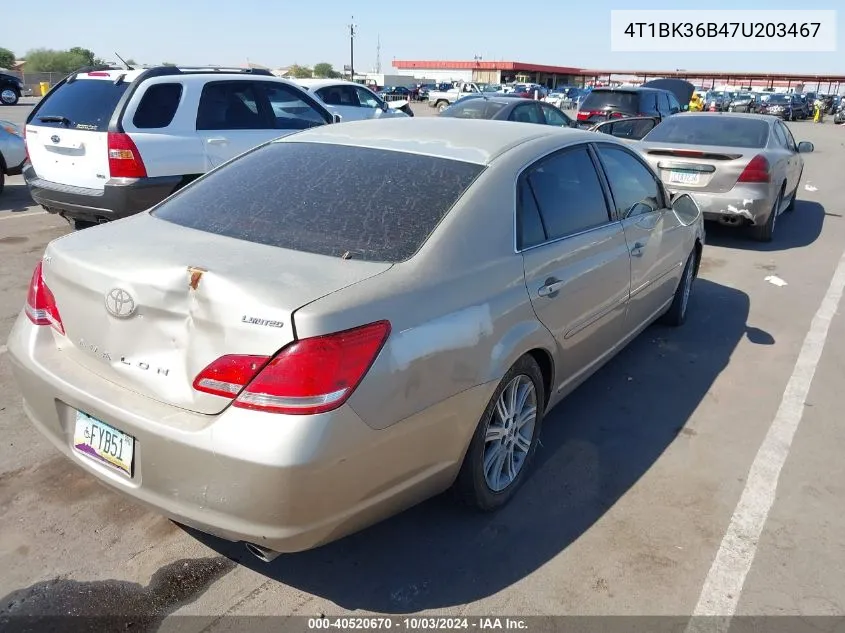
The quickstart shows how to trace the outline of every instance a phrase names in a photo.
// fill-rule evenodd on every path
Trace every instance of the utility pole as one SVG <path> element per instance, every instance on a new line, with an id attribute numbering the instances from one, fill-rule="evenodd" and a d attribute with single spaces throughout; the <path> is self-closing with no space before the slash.
<path id="1" fill-rule="evenodd" d="M 354 81 L 355 72 L 354 69 L 354 38 L 356 34 L 356 30 L 357 26 L 354 22 L 354 16 L 352 16 L 350 24 L 348 26 L 349 30 L 350 42 L 350 80 Z"/>
<path id="2" fill-rule="evenodd" d="M 377 39 L 376 63 L 375 71 L 377 74 L 381 74 L 382 70 L 380 52 L 380 36 L 378 34 Z"/>

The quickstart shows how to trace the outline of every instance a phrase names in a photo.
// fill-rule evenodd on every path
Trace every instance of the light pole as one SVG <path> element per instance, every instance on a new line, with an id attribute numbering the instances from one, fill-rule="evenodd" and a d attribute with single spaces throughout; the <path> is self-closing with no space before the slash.
<path id="1" fill-rule="evenodd" d="M 357 25 L 354 24 L 354 16 L 352 16 L 350 24 L 348 26 L 349 30 L 350 44 L 350 81 L 354 81 L 354 39 L 356 32 Z"/>

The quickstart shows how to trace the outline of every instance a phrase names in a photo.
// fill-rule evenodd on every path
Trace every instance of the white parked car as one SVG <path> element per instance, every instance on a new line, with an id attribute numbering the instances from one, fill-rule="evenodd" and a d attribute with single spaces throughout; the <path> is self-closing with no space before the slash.
<path id="1" fill-rule="evenodd" d="M 382 118 L 391 118 L 412 116 L 407 101 L 387 102 L 365 86 L 354 82 L 332 79 L 298 79 L 295 83 L 315 96 L 333 112 L 341 116 L 342 121 L 351 121 Z"/>
<path id="2" fill-rule="evenodd" d="M 2 193 L 4 188 L 5 176 L 9 176 L 16 175 L 21 173 L 26 154 L 24 142 L 21 129 L 12 123 L 4 120 L 0 120 L 0 193 Z"/>
<path id="3" fill-rule="evenodd" d="M 158 67 L 142 69 L 108 69 L 75 72 L 58 84 L 37 105 L 27 119 L 25 136 L 30 160 L 22 169 L 34 200 L 48 211 L 61 215 L 77 229 L 147 210 L 202 174 L 263 143 L 300 130 L 339 121 L 322 103 L 297 86 L 263 71 L 244 69 Z"/>

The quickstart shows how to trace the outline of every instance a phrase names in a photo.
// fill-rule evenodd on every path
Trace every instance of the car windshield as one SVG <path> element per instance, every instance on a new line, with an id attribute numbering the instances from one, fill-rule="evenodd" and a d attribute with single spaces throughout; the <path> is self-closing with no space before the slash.
<path id="1" fill-rule="evenodd" d="M 634 92 L 603 90 L 594 90 L 586 97 L 580 106 L 582 110 L 600 110 L 606 108 L 611 108 L 626 112 L 638 112 L 638 94 Z"/>
<path id="2" fill-rule="evenodd" d="M 768 100 L 769 104 L 770 103 L 784 104 L 789 102 L 789 98 L 785 95 L 771 95 Z"/>
<path id="3" fill-rule="evenodd" d="M 710 116 L 706 115 L 683 115 L 667 118 L 643 138 L 643 142 L 653 142 L 675 144 L 733 147 L 764 148 L 768 142 L 769 126 L 767 121 L 754 118 Z"/>
<path id="4" fill-rule="evenodd" d="M 66 127 L 74 129 L 103 132 L 107 131 L 109 123 L 120 99 L 130 84 L 126 82 L 116 83 L 112 80 L 90 79 L 79 79 L 63 84 L 41 103 L 33 120 L 34 124 L 52 127 Z"/>
<path id="5" fill-rule="evenodd" d="M 455 118 L 472 119 L 491 119 L 506 106 L 506 104 L 481 98 L 460 100 L 442 112 L 440 116 Z"/>
<path id="6" fill-rule="evenodd" d="M 337 257 L 388 262 L 404 261 L 414 254 L 483 169 L 481 165 L 442 158 L 396 151 L 321 143 L 293 142 L 272 142 L 248 153 L 185 188 L 155 208 L 151 215 L 179 225 L 248 242 Z"/>

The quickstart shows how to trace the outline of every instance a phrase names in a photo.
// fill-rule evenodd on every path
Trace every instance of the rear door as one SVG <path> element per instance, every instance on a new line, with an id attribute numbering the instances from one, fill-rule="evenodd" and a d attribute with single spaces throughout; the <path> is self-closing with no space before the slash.
<path id="1" fill-rule="evenodd" d="M 557 368 L 558 389 L 574 381 L 613 351 L 622 338 L 624 317 L 630 284 L 630 259 L 621 223 L 610 216 L 606 199 L 591 151 L 586 144 L 582 144 L 545 157 L 524 171 L 518 182 L 518 246 L 523 255 L 526 285 L 537 317 L 552 333 L 560 347 L 561 366 Z"/>
<path id="2" fill-rule="evenodd" d="M 108 147 L 107 140 L 109 123 L 121 98 L 131 83 L 123 81 L 116 83 L 115 78 L 106 73 L 81 75 L 75 80 L 64 83 L 40 104 L 31 120 L 26 126 L 26 139 L 30 159 L 37 176 L 45 181 L 91 189 L 102 190 L 109 177 Z"/>
<path id="3" fill-rule="evenodd" d="M 673 295 L 681 272 L 680 266 L 686 259 L 686 232 L 675 214 L 671 211 L 663 188 L 651 170 L 635 153 L 621 146 L 602 143 L 596 146 L 612 196 L 615 215 L 621 220 L 627 245 L 631 256 L 631 285 L 625 331 L 633 331 L 650 321 Z"/>
<path id="4" fill-rule="evenodd" d="M 253 81 L 236 81 L 211 81 L 204 86 L 200 97 L 196 121 L 197 134 L 202 141 L 206 158 L 206 169 L 212 169 L 260 144 L 277 136 L 273 119 L 271 115 L 263 93 Z"/>

